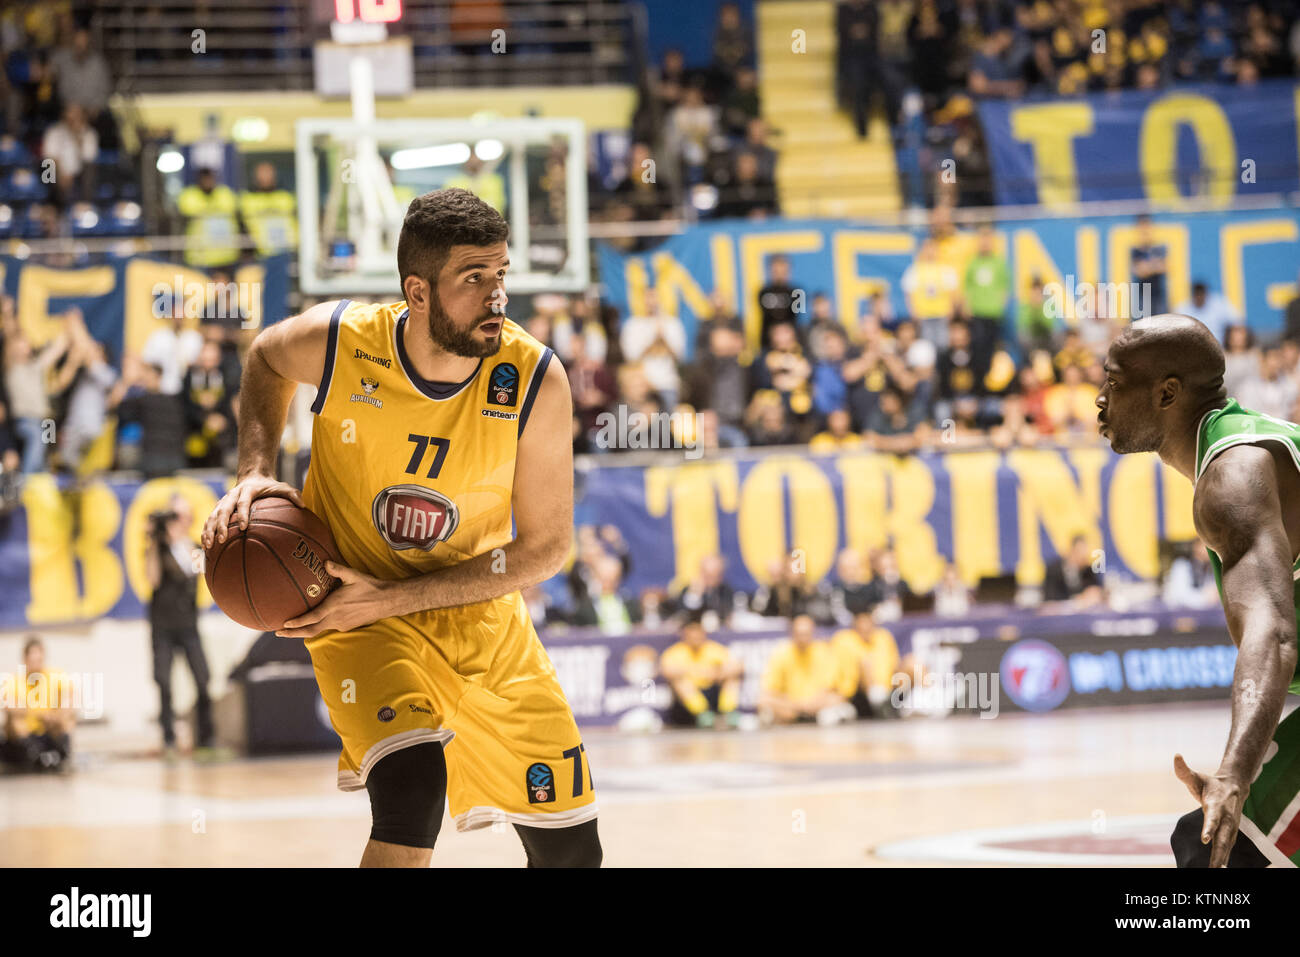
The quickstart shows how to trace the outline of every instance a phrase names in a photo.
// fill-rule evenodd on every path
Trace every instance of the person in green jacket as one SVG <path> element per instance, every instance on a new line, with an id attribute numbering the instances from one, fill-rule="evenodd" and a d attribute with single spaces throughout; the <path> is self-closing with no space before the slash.
<path id="1" fill-rule="evenodd" d="M 971 344 L 975 370 L 981 378 L 987 373 L 995 350 L 1002 333 L 1011 287 L 1010 271 L 1006 259 L 996 251 L 994 230 L 986 223 L 978 230 L 976 255 L 969 261 L 964 278 L 964 297 L 970 318 Z"/>

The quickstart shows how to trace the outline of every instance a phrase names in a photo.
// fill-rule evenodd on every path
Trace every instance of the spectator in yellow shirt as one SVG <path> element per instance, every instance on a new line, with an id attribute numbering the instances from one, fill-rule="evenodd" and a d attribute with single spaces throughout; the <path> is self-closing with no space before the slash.
<path id="1" fill-rule="evenodd" d="M 70 734 L 75 723 L 75 714 L 67 699 L 71 690 L 66 675 L 59 670 L 46 667 L 44 645 L 39 637 L 30 636 L 23 645 L 23 666 L 17 674 L 5 675 L 0 685 L 0 702 L 4 708 L 4 729 L 3 760 L 17 771 L 56 771 L 69 766 Z"/>
<path id="2" fill-rule="evenodd" d="M 680 640 L 664 651 L 660 659 L 660 673 L 673 689 L 673 702 L 668 715 L 668 724 L 720 728 L 735 725 L 738 718 L 737 709 L 742 665 L 723 644 L 710 639 L 697 616 L 683 625 L 679 635 Z"/>
<path id="3" fill-rule="evenodd" d="M 837 668 L 836 692 L 851 704 L 859 717 L 882 716 L 895 714 L 888 704 L 894 675 L 898 669 L 900 660 L 897 644 L 891 632 L 876 624 L 871 611 L 861 611 L 854 616 L 853 627 L 840 630 L 830 640 Z"/>
<path id="4" fill-rule="evenodd" d="M 1077 365 L 1085 371 L 1098 360 L 1090 348 L 1083 343 L 1078 330 L 1069 328 L 1065 333 L 1061 349 L 1055 355 L 1053 361 L 1055 367 L 1059 372 L 1071 365 Z"/>
<path id="5" fill-rule="evenodd" d="M 813 436 L 809 444 L 809 451 L 814 454 L 823 453 L 830 453 L 841 450 L 853 450 L 861 448 L 863 444 L 863 438 L 851 430 L 851 419 L 847 409 L 834 409 L 827 416 L 825 430 Z"/>
<path id="6" fill-rule="evenodd" d="M 922 242 L 916 260 L 905 270 L 900 283 L 906 296 L 910 318 L 918 323 L 922 337 L 939 349 L 947 348 L 948 342 L 948 324 L 962 306 L 960 281 L 956 269 L 938 259 L 938 248 L 934 240 L 928 238 Z"/>
<path id="7" fill-rule="evenodd" d="M 1044 409 L 1057 434 L 1074 433 L 1095 433 L 1097 412 L 1095 402 L 1098 390 L 1095 386 L 1086 381 L 1084 372 L 1078 365 L 1070 364 L 1062 369 L 1062 381 L 1048 388 L 1044 398 Z"/>
<path id="8" fill-rule="evenodd" d="M 931 213 L 931 232 L 930 237 L 935 247 L 935 257 L 938 262 L 952 268 L 960 279 L 965 277 L 970 261 L 978 252 L 979 240 L 976 234 L 955 229 L 952 216 L 952 206 L 941 203 L 935 206 Z"/>
<path id="9" fill-rule="evenodd" d="M 810 615 L 802 614 L 792 617 L 789 640 L 774 651 L 763 674 L 759 706 L 760 720 L 765 724 L 815 720 L 820 724 L 829 725 L 852 719 L 857 713 L 836 690 L 837 669 L 834 654 L 828 642 L 814 639 L 814 621 Z"/>

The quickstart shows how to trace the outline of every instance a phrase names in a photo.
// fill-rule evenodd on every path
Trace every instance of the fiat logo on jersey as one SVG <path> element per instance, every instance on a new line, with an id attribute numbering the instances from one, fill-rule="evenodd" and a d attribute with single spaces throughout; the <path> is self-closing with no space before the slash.
<path id="1" fill-rule="evenodd" d="M 416 548 L 430 552 L 436 543 L 447 540 L 454 531 L 459 520 L 457 507 L 450 499 L 434 490 L 415 485 L 399 485 L 386 488 L 375 497 L 372 507 L 372 516 L 375 527 L 392 549 L 399 550 Z"/>
<path id="2" fill-rule="evenodd" d="M 1041 640 L 1023 640 L 1016 643 L 1004 654 L 999 667 L 1002 683 L 1014 703 L 1027 711 L 1044 712 L 1056 708 L 1068 697 L 1071 687 L 1068 665 L 1064 656 L 1055 646 Z"/>

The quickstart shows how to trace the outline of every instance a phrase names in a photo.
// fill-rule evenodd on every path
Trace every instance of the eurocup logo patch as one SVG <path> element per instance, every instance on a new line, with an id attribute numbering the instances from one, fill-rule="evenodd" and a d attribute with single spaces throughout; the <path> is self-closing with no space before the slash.
<path id="1" fill-rule="evenodd" d="M 999 667 L 1002 682 L 1013 702 L 1023 709 L 1034 712 L 1050 711 L 1064 702 L 1071 690 L 1068 664 L 1063 654 L 1052 644 L 1038 640 L 1023 640 L 1013 644 L 1004 655 Z"/>
<path id="2" fill-rule="evenodd" d="M 378 711 L 377 716 L 378 720 L 385 723 L 390 722 L 396 717 L 396 712 L 391 706 L 385 706 Z"/>
<path id="3" fill-rule="evenodd" d="M 492 404 L 512 407 L 516 405 L 518 386 L 520 377 L 517 367 L 510 363 L 498 363 L 490 375 L 487 400 L 488 404 Z"/>
<path id="4" fill-rule="evenodd" d="M 529 766 L 526 775 L 526 785 L 530 804 L 553 803 L 555 799 L 554 775 L 548 764 L 538 762 Z"/>

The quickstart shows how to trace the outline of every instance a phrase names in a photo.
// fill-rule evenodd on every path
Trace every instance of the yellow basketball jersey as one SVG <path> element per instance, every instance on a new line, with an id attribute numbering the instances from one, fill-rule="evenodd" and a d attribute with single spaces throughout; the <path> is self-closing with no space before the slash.
<path id="1" fill-rule="evenodd" d="M 474 557 L 512 541 L 512 495 L 517 445 L 552 352 L 511 321 L 503 322 L 500 352 L 482 359 L 471 375 L 457 384 L 425 381 L 413 368 L 403 342 L 409 315 L 404 303 L 358 304 L 343 300 L 332 314 L 324 372 L 315 402 L 310 466 L 303 491 L 305 504 L 330 526 L 344 564 L 384 580 L 407 578 Z"/>

